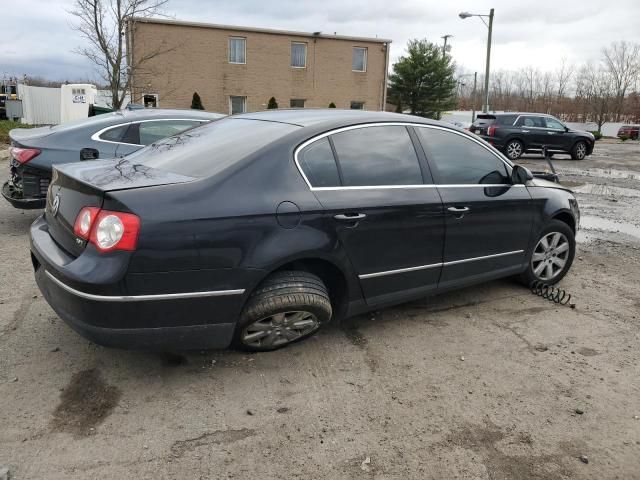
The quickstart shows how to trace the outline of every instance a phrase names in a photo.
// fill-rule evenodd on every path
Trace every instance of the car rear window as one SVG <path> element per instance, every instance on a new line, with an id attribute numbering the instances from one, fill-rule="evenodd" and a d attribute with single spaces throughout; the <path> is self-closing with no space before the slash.
<path id="1" fill-rule="evenodd" d="M 476 116 L 476 120 L 473 123 L 474 126 L 484 126 L 493 124 L 496 120 L 496 116 L 492 115 L 484 114 L 480 114 Z"/>
<path id="2" fill-rule="evenodd" d="M 212 176 L 275 141 L 300 128 L 299 126 L 282 123 L 243 119 L 227 118 L 188 130 L 145 147 L 127 157 L 131 162 L 180 174 L 200 178 Z"/>

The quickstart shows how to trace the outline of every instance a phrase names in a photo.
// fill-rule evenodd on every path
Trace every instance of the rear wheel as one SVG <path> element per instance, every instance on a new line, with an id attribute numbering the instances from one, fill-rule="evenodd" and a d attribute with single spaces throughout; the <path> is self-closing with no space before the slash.
<path id="1" fill-rule="evenodd" d="M 526 271 L 521 275 L 521 279 L 527 286 L 536 281 L 548 284 L 554 284 L 560 281 L 570 269 L 575 253 L 575 239 L 573 230 L 564 222 L 557 220 L 552 220 L 540 233 L 535 246 L 530 256 Z"/>
<path id="2" fill-rule="evenodd" d="M 254 291 L 247 303 L 236 328 L 233 344 L 236 348 L 252 351 L 270 351 L 304 339 L 314 334 L 331 319 L 332 311 L 331 303 L 326 286 L 319 277 L 308 272 L 292 271 L 284 271 L 272 274 Z"/>
<path id="3" fill-rule="evenodd" d="M 505 153 L 510 160 L 516 160 L 521 157 L 524 152 L 524 147 L 522 142 L 518 140 L 512 140 L 507 143 L 505 149 Z"/>
<path id="4" fill-rule="evenodd" d="M 582 141 L 578 141 L 574 146 L 571 151 L 571 156 L 573 160 L 582 160 L 586 157 L 587 151 L 587 146 L 585 142 Z"/>

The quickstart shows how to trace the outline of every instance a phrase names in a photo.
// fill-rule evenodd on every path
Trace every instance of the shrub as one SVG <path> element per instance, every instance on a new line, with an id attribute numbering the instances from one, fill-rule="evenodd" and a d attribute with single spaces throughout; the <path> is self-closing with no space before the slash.
<path id="1" fill-rule="evenodd" d="M 201 99 L 198 93 L 194 92 L 192 99 L 191 108 L 192 109 L 204 110 L 204 107 L 201 101 Z"/>
<path id="2" fill-rule="evenodd" d="M 336 108 L 336 106 L 334 102 L 331 102 L 328 107 L 329 108 Z"/>
<path id="3" fill-rule="evenodd" d="M 275 98 L 275 97 L 272 96 L 269 100 L 268 102 L 267 109 L 278 109 L 278 104 Z"/>
<path id="4" fill-rule="evenodd" d="M 629 140 L 630 136 L 625 134 L 619 136 L 620 140 L 624 142 L 628 140 Z"/>
<path id="5" fill-rule="evenodd" d="M 596 141 L 601 139 L 603 136 L 601 132 L 595 131 L 593 131 L 589 132 L 593 134 Z"/>

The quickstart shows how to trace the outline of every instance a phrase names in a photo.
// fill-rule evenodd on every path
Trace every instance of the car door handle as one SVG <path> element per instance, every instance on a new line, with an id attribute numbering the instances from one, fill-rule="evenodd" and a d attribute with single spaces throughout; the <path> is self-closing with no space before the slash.
<path id="1" fill-rule="evenodd" d="M 338 214 L 334 216 L 334 219 L 344 222 L 356 222 L 365 219 L 367 215 L 362 213 L 346 213 L 344 214 Z"/>
<path id="2" fill-rule="evenodd" d="M 546 132 L 550 135 L 555 135 L 555 132 Z"/>
<path id="3" fill-rule="evenodd" d="M 465 213 L 471 210 L 470 209 L 469 207 L 448 207 L 447 210 L 452 213 L 457 214 Z"/>
<path id="4" fill-rule="evenodd" d="M 523 128 L 522 133 L 528 133 L 531 131 L 529 130 L 524 130 Z"/>

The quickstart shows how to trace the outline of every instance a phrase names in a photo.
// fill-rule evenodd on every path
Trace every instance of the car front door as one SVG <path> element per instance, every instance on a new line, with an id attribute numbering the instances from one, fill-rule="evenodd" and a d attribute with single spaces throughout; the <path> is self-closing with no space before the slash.
<path id="1" fill-rule="evenodd" d="M 567 134 L 567 131 L 564 125 L 556 119 L 552 117 L 544 117 L 546 127 L 547 143 L 548 149 L 556 151 L 558 150 L 567 152 L 571 150 L 572 144 L 572 140 L 571 135 Z"/>
<path id="2" fill-rule="evenodd" d="M 445 212 L 445 238 L 442 273 L 438 288 L 448 288 L 521 271 L 531 231 L 534 207 L 527 188 L 523 185 L 512 185 L 510 181 L 510 168 L 496 151 L 467 135 L 440 127 L 414 127 L 423 146 L 438 190 L 442 198 Z"/>
<path id="3" fill-rule="evenodd" d="M 416 150 L 417 139 L 403 124 L 388 125 L 366 125 L 336 131 L 322 136 L 300 150 L 297 155 L 297 160 L 316 196 L 325 209 L 327 220 L 357 273 L 367 304 L 378 304 L 424 293 L 436 288 L 441 270 L 444 229 L 444 218 L 441 200 L 432 180 L 421 149 Z"/>

